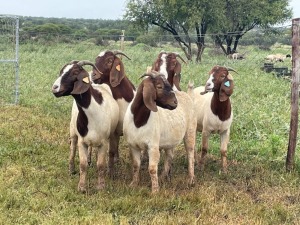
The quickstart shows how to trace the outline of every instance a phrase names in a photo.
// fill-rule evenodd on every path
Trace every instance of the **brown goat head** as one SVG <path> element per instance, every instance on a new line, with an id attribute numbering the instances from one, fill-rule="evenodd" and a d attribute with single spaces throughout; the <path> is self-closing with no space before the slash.
<path id="1" fill-rule="evenodd" d="M 217 93 L 221 102 L 225 101 L 232 95 L 234 86 L 233 78 L 229 71 L 232 71 L 237 72 L 233 70 L 233 69 L 225 67 L 219 66 L 214 66 L 210 72 L 209 73 L 210 76 L 206 83 L 205 87 L 205 91 L 200 94 L 204 94 L 208 92 L 213 92 Z"/>
<path id="2" fill-rule="evenodd" d="M 52 92 L 56 97 L 60 97 L 62 96 L 81 94 L 87 91 L 91 85 L 88 72 L 82 67 L 85 65 L 89 65 L 93 66 L 94 69 L 97 70 L 95 66 L 95 65 L 88 61 L 73 61 L 69 63 L 63 66 L 63 67 L 60 71 L 60 75 L 54 83 L 52 87 Z"/>
<path id="3" fill-rule="evenodd" d="M 179 87 L 181 76 L 181 65 L 177 58 L 178 57 L 185 63 L 186 63 L 183 59 L 178 53 L 170 52 L 168 53 L 163 51 L 161 52 L 160 52 L 157 59 L 154 63 L 152 67 L 152 70 L 157 71 L 164 74 L 171 85 L 172 87 L 173 85 L 179 90 L 181 90 L 180 85 Z"/>
<path id="4" fill-rule="evenodd" d="M 148 109 L 154 112 L 157 112 L 157 106 L 167 109 L 172 110 L 176 108 L 177 106 L 177 99 L 174 92 L 171 87 L 171 86 L 164 76 L 161 74 L 149 73 L 144 75 L 141 77 L 146 77 L 142 82 L 140 86 L 138 91 L 142 92 L 143 99 L 144 103 Z"/>
<path id="5" fill-rule="evenodd" d="M 107 50 L 102 52 L 96 57 L 96 61 L 95 64 L 98 70 L 102 72 L 100 75 L 97 71 L 93 70 L 92 77 L 93 82 L 99 84 L 105 83 L 112 86 L 113 87 L 115 87 L 120 84 L 122 80 L 125 76 L 125 73 L 124 66 L 121 60 L 117 55 L 122 55 L 130 59 L 130 58 L 120 51 L 109 51 Z"/>

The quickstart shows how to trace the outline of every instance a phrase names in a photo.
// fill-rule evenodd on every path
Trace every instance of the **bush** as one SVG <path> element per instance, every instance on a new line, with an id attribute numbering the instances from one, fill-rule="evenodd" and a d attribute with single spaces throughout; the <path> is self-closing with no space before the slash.
<path id="1" fill-rule="evenodd" d="M 95 45 L 100 46 L 109 46 L 109 41 L 107 40 L 102 40 L 104 39 L 100 36 L 99 36 L 95 38 Z"/>
<path id="2" fill-rule="evenodd" d="M 157 37 L 153 35 L 149 34 L 145 34 L 147 35 L 141 35 L 136 38 L 136 42 L 138 43 L 142 43 L 148 45 L 152 47 L 157 47 Z"/>

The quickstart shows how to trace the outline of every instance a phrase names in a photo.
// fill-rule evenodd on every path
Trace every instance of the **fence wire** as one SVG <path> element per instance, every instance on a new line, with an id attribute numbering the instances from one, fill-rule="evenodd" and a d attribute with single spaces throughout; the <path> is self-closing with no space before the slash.
<path id="1" fill-rule="evenodd" d="M 17 104 L 18 102 L 19 90 L 18 92 L 19 70 L 19 55 L 18 57 L 19 51 L 19 18 L 15 16 L 5 15 L 1 15 L 0 18 L 0 61 L 1 65 L 0 72 L 1 81 L 0 98 L 0 104 Z"/>

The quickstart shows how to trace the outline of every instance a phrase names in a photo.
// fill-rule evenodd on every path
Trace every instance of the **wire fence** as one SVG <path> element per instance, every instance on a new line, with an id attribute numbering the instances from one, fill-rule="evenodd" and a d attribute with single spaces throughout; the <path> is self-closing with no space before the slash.
<path id="1" fill-rule="evenodd" d="M 81 35 L 68 32 L 59 33 L 45 32 L 27 32 L 23 30 L 19 30 L 19 22 L 18 17 L 12 16 L 0 16 L 0 74 L 1 80 L 0 103 L 17 104 L 19 99 L 19 39 L 20 41 L 20 46 L 30 45 L 33 51 L 43 51 L 47 52 L 47 47 L 54 43 L 61 43 L 82 45 L 83 51 L 85 47 L 83 43 L 89 42 L 99 49 L 104 47 L 109 49 L 113 46 L 119 46 L 125 50 L 130 46 L 141 45 L 142 51 L 147 52 L 151 51 L 155 48 L 158 54 L 158 49 L 165 50 L 170 47 L 178 52 L 184 57 L 179 45 L 174 39 L 174 35 L 165 34 L 149 33 L 143 36 L 133 36 L 127 33 L 118 35 L 103 35 L 94 33 Z M 225 35 L 218 33 L 210 33 L 205 35 L 204 51 L 201 60 L 201 64 L 211 66 L 215 64 L 222 64 L 230 66 L 250 67 L 254 66 L 262 71 L 285 77 L 289 79 L 292 73 L 292 59 L 288 56 L 292 56 L 292 46 L 291 25 L 269 29 L 271 30 L 254 29 L 246 33 L 239 41 L 236 55 L 226 55 L 222 49 L 214 42 L 213 36 L 218 35 Z M 197 54 L 196 35 L 190 35 L 189 38 L 191 42 L 191 53 L 194 60 Z M 267 55 L 273 55 L 276 54 L 281 54 L 285 57 L 279 60 L 267 59 Z M 181 35 L 180 38 L 185 41 L 188 41 L 187 36 Z M 149 58 L 149 66 L 156 59 L 153 57 L 152 62 Z M 40 49 L 36 49 L 35 45 L 44 47 Z M 240 33 L 231 33 L 232 37 Z M 123 45 L 120 43 L 121 37 L 124 41 Z M 63 51 L 72 51 L 66 47 Z"/>
<path id="2" fill-rule="evenodd" d="M 0 94 L 0 104 L 8 103 L 12 103 L 17 104 L 18 102 L 19 90 L 18 92 L 19 69 L 19 55 L 18 57 L 19 51 L 19 18 L 15 16 L 8 16 L 2 15 L 4 16 L 0 16 L 0 61 L 1 65 L 0 70 L 1 83 Z"/>

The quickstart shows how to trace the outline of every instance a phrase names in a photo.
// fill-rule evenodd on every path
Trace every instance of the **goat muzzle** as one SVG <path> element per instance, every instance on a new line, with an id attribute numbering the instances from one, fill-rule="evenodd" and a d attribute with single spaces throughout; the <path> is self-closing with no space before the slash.
<path id="1" fill-rule="evenodd" d="M 92 77 L 92 81 L 99 80 L 97 79 L 101 79 L 101 72 L 100 74 L 97 70 L 93 70 L 92 72 L 91 79 Z"/>

